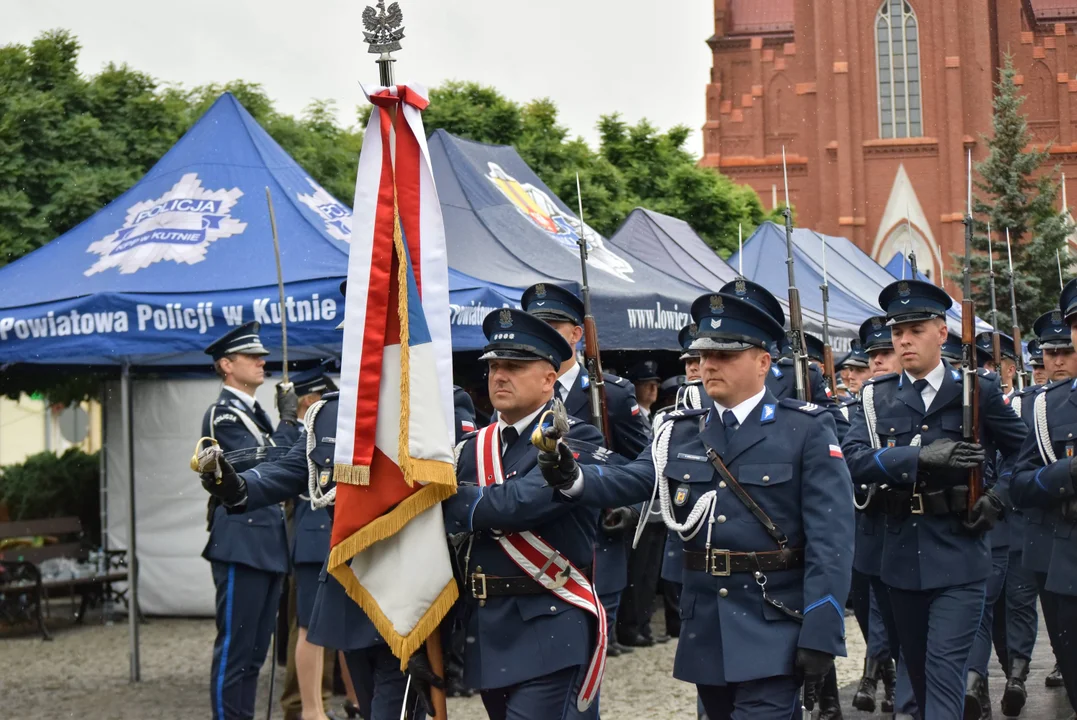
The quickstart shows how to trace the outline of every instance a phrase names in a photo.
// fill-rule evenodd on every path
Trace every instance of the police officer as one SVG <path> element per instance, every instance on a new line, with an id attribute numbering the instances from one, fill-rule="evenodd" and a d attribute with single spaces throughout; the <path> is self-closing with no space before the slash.
<path id="1" fill-rule="evenodd" d="M 849 352 L 840 362 L 846 388 L 854 400 L 859 397 L 863 383 L 872 376 L 869 359 L 860 341 L 854 341 Z"/>
<path id="2" fill-rule="evenodd" d="M 478 429 L 476 425 L 476 414 L 473 400 L 467 392 L 460 386 L 454 384 L 453 388 L 454 410 L 454 429 L 456 442 L 460 441 L 463 436 Z"/>
<path id="3" fill-rule="evenodd" d="M 533 431 L 552 407 L 559 370 L 574 350 L 553 327 L 525 312 L 505 308 L 487 315 L 482 328 L 489 341 L 481 358 L 489 363 L 489 396 L 498 416 L 497 422 L 466 438 L 457 450 L 457 493 L 442 503 L 447 532 L 467 535 L 460 544 L 464 613 L 469 641 L 465 650 L 465 683 L 480 690 L 486 711 L 491 720 L 525 720 L 569 717 L 569 710 L 594 699 L 596 675 L 591 671 L 604 649 L 596 642 L 601 604 L 589 581 L 599 512 L 555 501 L 535 467 L 538 450 L 531 442 Z M 569 417 L 568 438 L 598 446 L 603 435 L 593 426 Z"/>
<path id="4" fill-rule="evenodd" d="M 1029 364 L 1031 368 L 1033 383 L 1037 385 L 1045 385 L 1047 382 L 1047 374 L 1044 368 L 1043 357 L 1043 353 L 1039 345 L 1038 341 L 1034 339 L 1028 342 L 1027 348 L 1029 355 Z"/>
<path id="5" fill-rule="evenodd" d="M 628 585 L 628 558 L 631 532 L 636 526 L 639 517 L 637 508 L 624 507 L 608 509 L 602 516 L 602 524 L 596 545 L 595 578 L 597 589 L 602 598 L 611 627 L 616 627 L 616 642 L 610 646 L 614 655 L 622 652 L 622 647 L 650 646 L 655 644 L 649 626 L 642 627 L 640 614 L 630 605 L 630 615 L 618 620 L 622 592 Z M 604 377 L 607 416 L 611 437 L 605 439 L 607 448 L 629 460 L 634 459 L 650 441 L 649 425 L 643 419 L 632 384 L 625 379 L 606 373 Z M 520 298 L 523 310 L 548 323 L 575 349 L 583 338 L 584 304 L 574 293 L 552 283 L 539 283 L 526 289 Z M 564 404 L 569 415 L 583 422 L 592 422 L 589 388 L 592 380 L 572 352 L 561 365 L 554 393 Z"/>
<path id="6" fill-rule="evenodd" d="M 947 334 L 945 316 L 953 301 L 941 288 L 921 281 L 897 281 L 879 293 L 903 369 L 901 374 L 878 377 L 863 390 L 863 412 L 856 414 L 843 446 L 854 483 L 878 486 L 886 520 L 880 576 L 889 591 L 901 651 L 923 720 L 953 719 L 965 713 L 965 668 L 978 627 L 991 563 L 986 533 L 1005 511 L 1010 464 L 1026 434 L 1026 428 L 1005 403 L 996 378 L 987 372 L 977 377 L 980 389 L 981 444 L 962 441 L 962 374 L 945 366 L 940 353 Z M 966 484 L 971 470 L 999 451 L 1005 464 L 993 488 L 986 490 L 969 513 Z"/>
<path id="7" fill-rule="evenodd" d="M 293 592 L 289 610 L 289 656 L 281 702 L 286 715 L 304 720 L 321 720 L 331 716 L 325 712 L 321 688 L 326 664 L 331 666 L 333 654 L 309 642 L 307 633 L 319 582 L 320 569 L 329 552 L 331 519 L 326 509 L 313 509 L 305 496 L 293 504 L 291 548 Z M 334 363 L 327 359 L 315 367 L 292 375 L 291 380 L 298 399 L 298 415 L 303 417 L 310 406 L 321 400 L 324 393 L 334 392 L 338 389 L 327 373 Z"/>
<path id="8" fill-rule="evenodd" d="M 653 360 L 645 360 L 632 367 L 627 374 L 627 379 L 632 383 L 635 390 L 635 395 L 640 408 L 640 414 L 646 423 L 650 424 L 652 417 L 652 409 L 659 409 L 654 406 L 657 401 L 661 378 L 658 373 L 658 363 Z"/>
<path id="9" fill-rule="evenodd" d="M 1053 525 L 1045 524 L 1046 514 L 1043 508 L 1023 508 L 1010 514 L 1011 538 L 1009 561 L 1004 598 L 995 611 L 996 648 L 1003 639 L 1005 653 L 998 653 L 1008 676 L 1001 704 L 1004 714 L 1011 717 L 1019 714 L 1027 699 L 1026 681 L 1038 630 L 1037 596 L 1042 583 L 1036 579 L 1046 577 L 1052 543 Z M 1077 356 L 1074 352 L 1069 330 L 1059 310 L 1044 313 L 1034 322 L 1033 330 L 1036 338 L 1029 342 L 1030 355 L 1034 349 L 1042 367 L 1045 351 L 1040 349 L 1042 343 L 1051 359 L 1052 375 L 1043 380 L 1063 382 L 1077 376 Z M 1033 411 L 1036 397 L 1047 389 L 1045 384 L 1033 384 L 1011 397 L 1011 406 L 1031 430 L 1034 425 Z"/>
<path id="10" fill-rule="evenodd" d="M 1046 369 L 1055 368 L 1050 378 L 1059 380 L 1046 386 L 1045 392 L 1035 394 L 1032 430 L 1022 450 L 1014 478 L 1013 497 L 1017 507 L 1025 508 L 1026 518 L 1024 566 L 1035 570 L 1041 606 L 1060 674 L 1071 705 L 1077 711 L 1077 645 L 1074 641 L 1072 628 L 1077 627 L 1077 589 L 1073 580 L 1077 575 L 1077 504 L 1074 500 L 1074 485 L 1070 471 L 1074 445 L 1068 429 L 1074 418 L 1073 389 L 1076 382 L 1064 377 L 1066 365 L 1074 369 L 1072 350 L 1040 339 Z M 1077 282 L 1071 280 L 1063 289 L 1058 313 L 1070 329 L 1071 341 L 1077 331 Z M 1052 314 L 1049 323 L 1055 326 L 1059 317 Z M 1045 569 L 1042 558 L 1045 554 L 1047 558 Z M 1037 564 L 1035 554 L 1042 559 Z"/>
<path id="11" fill-rule="evenodd" d="M 701 352 L 704 385 L 713 405 L 706 410 L 676 412 L 661 428 L 652 447 L 625 468 L 579 468 L 565 446 L 540 458 L 547 482 L 580 504 L 598 507 L 649 499 L 656 485 L 665 523 L 679 532 L 685 544 L 681 634 L 674 669 L 674 677 L 696 684 L 710 720 L 741 718 L 788 720 L 798 705 L 800 677 L 815 683 L 832 669 L 834 655 L 844 654 L 844 605 L 848 590 L 854 529 L 851 483 L 835 433 L 833 417 L 819 406 L 792 399 L 778 400 L 764 383 L 772 362 L 767 345 L 781 341 L 782 328 L 770 315 L 735 295 L 716 293 L 702 296 L 691 307 L 699 332 L 693 347 Z"/>
<path id="12" fill-rule="evenodd" d="M 202 556 L 210 561 L 216 592 L 216 634 L 209 690 L 214 719 L 253 718 L 258 675 L 269 649 L 281 591 L 282 578 L 289 568 L 289 553 L 284 516 L 281 507 L 265 507 L 256 514 L 241 518 L 230 516 L 218 503 L 210 502 L 210 535 Z M 216 440 L 224 452 L 271 445 L 289 446 L 297 436 L 297 399 L 293 390 L 281 384 L 277 386 L 277 402 L 280 421 L 275 429 L 269 416 L 253 395 L 265 380 L 264 356 L 268 354 L 259 337 L 260 324 L 252 321 L 232 330 L 205 348 L 224 386 L 216 402 L 205 412 L 200 435 Z"/>
<path id="13" fill-rule="evenodd" d="M 239 524 L 301 494 L 306 494 L 313 505 L 332 509 L 335 485 L 333 475 L 335 440 L 339 393 L 327 392 L 305 412 L 303 431 L 282 459 L 239 473 L 222 459 L 220 481 L 212 474 L 202 476 L 203 487 L 222 502 L 227 511 L 226 517 Z M 342 585 L 326 571 L 327 553 L 322 559 L 319 585 L 311 610 L 307 638 L 311 644 L 344 651 L 345 661 L 356 691 L 364 720 L 397 720 L 405 703 L 406 676 L 399 669 L 400 664 L 358 604 L 348 597 Z M 414 692 L 409 695 L 408 718 L 420 718 L 432 713 L 427 686 L 439 683 L 431 673 L 424 654 L 418 653 L 408 663 Z M 340 293 L 345 294 L 347 288 L 342 284 Z"/>
<path id="14" fill-rule="evenodd" d="M 885 518 L 873 486 L 863 484 L 855 486 L 857 528 L 853 564 L 851 595 L 854 613 L 867 645 L 864 672 L 853 700 L 854 708 L 867 712 L 875 711 L 878 679 L 882 679 L 884 686 L 882 712 L 893 712 L 895 708 L 896 664 L 900 648 L 888 592 L 881 579 L 881 572 Z M 859 346 L 864 356 L 865 371 L 870 375 L 861 385 L 861 389 L 869 383 L 872 376 L 883 376 L 897 366 L 890 329 L 884 316 L 874 316 L 864 321 L 859 328 Z M 849 409 L 851 418 L 862 410 L 859 398 Z"/>

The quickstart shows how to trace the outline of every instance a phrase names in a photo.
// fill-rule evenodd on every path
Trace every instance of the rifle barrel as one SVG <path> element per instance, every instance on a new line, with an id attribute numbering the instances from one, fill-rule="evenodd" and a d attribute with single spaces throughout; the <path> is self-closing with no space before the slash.
<path id="1" fill-rule="evenodd" d="M 785 222 L 787 253 L 787 267 L 789 286 L 788 292 L 790 333 L 794 364 L 794 373 L 797 398 L 805 402 L 809 400 L 808 360 L 806 350 L 806 341 L 804 337 L 803 319 L 799 293 L 795 281 L 793 245 L 793 230 L 791 209 L 789 203 L 789 193 L 784 145 L 782 149 L 783 175 L 785 186 L 786 207 L 783 211 Z"/>
<path id="2" fill-rule="evenodd" d="M 1011 244 L 1009 228 L 1006 228 L 1006 235 L 1008 266 L 1009 271 L 1012 331 L 1014 342 L 1015 356 L 1021 361 L 1017 363 L 1016 375 L 1018 390 L 1025 390 L 1024 358 L 1020 328 L 1018 323 L 1015 290 L 1015 279 L 1012 260 Z"/>
<path id="3" fill-rule="evenodd" d="M 975 314 L 971 288 L 971 258 L 974 224 L 971 202 L 971 150 L 968 154 L 968 190 L 967 213 L 965 219 L 965 252 L 963 272 L 962 329 L 963 421 L 962 425 L 963 437 L 967 442 L 979 442 L 979 387 L 975 346 Z M 967 504 L 969 514 L 982 493 L 982 467 L 977 467 L 969 470 Z"/>

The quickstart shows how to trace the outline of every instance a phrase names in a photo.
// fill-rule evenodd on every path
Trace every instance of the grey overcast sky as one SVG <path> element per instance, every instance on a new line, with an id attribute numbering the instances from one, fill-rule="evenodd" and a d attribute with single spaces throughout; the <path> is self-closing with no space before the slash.
<path id="1" fill-rule="evenodd" d="M 493 86 L 517 102 L 548 95 L 558 106 L 562 123 L 594 144 L 598 138 L 594 126 L 600 114 L 618 111 L 631 123 L 645 117 L 663 129 L 682 122 L 694 129 L 687 148 L 700 155 L 705 92 L 711 61 L 705 41 L 714 30 L 711 0 L 399 0 L 407 33 L 397 64 L 397 79 L 433 86 L 447 79 L 472 80 Z M 354 124 L 354 108 L 364 102 L 358 83 L 376 84 L 378 71 L 362 40 L 361 11 L 375 0 L 190 0 L 180 3 L 151 0 L 0 0 L 0 44 L 27 43 L 44 30 L 63 27 L 76 33 L 81 43 L 80 69 L 87 74 L 99 71 L 107 62 L 126 63 L 161 80 L 190 86 L 239 79 L 261 83 L 282 111 L 298 114 L 312 98 L 335 99 L 342 122 Z"/>

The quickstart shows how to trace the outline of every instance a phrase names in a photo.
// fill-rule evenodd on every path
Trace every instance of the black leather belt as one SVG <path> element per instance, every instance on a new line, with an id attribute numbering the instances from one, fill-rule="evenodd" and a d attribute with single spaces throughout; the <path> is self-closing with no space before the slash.
<path id="1" fill-rule="evenodd" d="M 883 512 L 888 516 L 902 518 L 908 515 L 962 515 L 967 512 L 968 487 L 964 485 L 955 485 L 950 487 L 928 490 L 919 489 L 911 491 L 887 489 L 877 493 Z"/>
<path id="2" fill-rule="evenodd" d="M 470 573 L 468 591 L 473 598 L 484 602 L 489 597 L 531 595 L 539 595 L 550 591 L 530 576 L 516 576 L 510 577 L 494 576 L 479 572 Z M 590 567 L 580 569 L 586 577 L 590 577 Z M 567 572 L 562 576 L 567 583 Z"/>
<path id="3" fill-rule="evenodd" d="M 777 571 L 804 567 L 804 552 L 802 548 L 787 548 L 782 550 L 759 552 L 732 552 L 728 550 L 693 551 L 688 549 L 683 552 L 685 569 L 709 573 L 715 576 L 728 576 L 733 573 L 741 573 Z"/>

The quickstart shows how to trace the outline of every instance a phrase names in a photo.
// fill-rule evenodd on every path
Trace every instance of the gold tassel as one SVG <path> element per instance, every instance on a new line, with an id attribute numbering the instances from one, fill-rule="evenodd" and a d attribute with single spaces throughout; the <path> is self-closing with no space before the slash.
<path id="1" fill-rule="evenodd" d="M 333 480 L 338 483 L 363 486 L 369 485 L 370 481 L 370 466 L 356 466 L 338 463 L 334 465 L 333 476 Z"/>
<path id="2" fill-rule="evenodd" d="M 408 472 L 405 466 L 410 454 L 410 349 L 409 344 L 410 334 L 408 310 L 407 259 L 401 230 L 398 206 L 396 202 L 396 188 L 394 183 L 394 231 L 393 235 L 394 247 L 398 263 L 397 276 L 397 309 L 400 331 L 400 407 L 398 441 L 398 464 L 401 468 L 405 481 L 409 487 L 414 487 L 415 479 L 413 474 Z"/>

